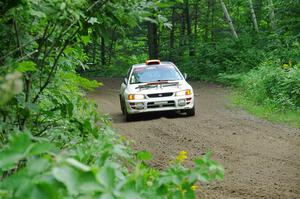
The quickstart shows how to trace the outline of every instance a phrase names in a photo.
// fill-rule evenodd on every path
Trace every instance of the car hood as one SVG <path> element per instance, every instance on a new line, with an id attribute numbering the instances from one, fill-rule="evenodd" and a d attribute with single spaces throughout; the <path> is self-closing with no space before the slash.
<path id="1" fill-rule="evenodd" d="M 141 94 L 162 93 L 167 92 L 175 92 L 187 89 L 192 89 L 190 85 L 185 81 L 164 81 L 162 82 L 156 82 L 137 84 L 132 84 L 127 87 L 127 91 L 130 93 Z"/>

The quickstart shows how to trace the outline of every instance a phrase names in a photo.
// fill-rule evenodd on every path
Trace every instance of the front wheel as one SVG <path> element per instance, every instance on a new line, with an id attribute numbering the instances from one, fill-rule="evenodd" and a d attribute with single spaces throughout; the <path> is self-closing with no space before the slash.
<path id="1" fill-rule="evenodd" d="M 135 120 L 134 119 L 134 115 L 128 114 L 127 110 L 124 110 L 125 121 L 128 122 Z"/>
<path id="2" fill-rule="evenodd" d="M 192 109 L 188 109 L 186 112 L 187 116 L 195 116 L 195 105 Z"/>
<path id="3" fill-rule="evenodd" d="M 119 96 L 121 109 L 123 116 L 125 114 L 124 111 L 124 101 L 122 99 L 121 95 Z"/>
<path id="4" fill-rule="evenodd" d="M 130 121 L 134 120 L 134 115 L 128 114 L 125 102 L 124 101 L 120 102 L 122 103 L 122 112 L 125 118 L 126 123 L 127 122 L 131 122 Z"/>

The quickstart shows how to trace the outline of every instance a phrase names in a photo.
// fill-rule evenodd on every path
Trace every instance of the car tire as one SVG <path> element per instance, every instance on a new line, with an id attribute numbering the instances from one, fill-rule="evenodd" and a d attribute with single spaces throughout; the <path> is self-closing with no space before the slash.
<path id="1" fill-rule="evenodd" d="M 124 110 L 125 121 L 128 122 L 130 122 L 134 120 L 134 115 L 132 115 L 128 114 L 127 110 Z"/>
<path id="2" fill-rule="evenodd" d="M 123 108 L 122 111 L 123 114 L 125 118 L 126 123 L 127 122 L 129 122 L 134 120 L 134 115 L 128 114 L 126 106 L 124 101 L 122 101 L 122 105 L 123 103 L 122 108 Z"/>
<path id="3" fill-rule="evenodd" d="M 124 115 L 125 114 L 124 109 L 124 101 L 122 99 L 121 95 L 119 95 L 120 102 L 121 112 L 122 110 L 122 115 Z"/>
<path id="4" fill-rule="evenodd" d="M 195 106 L 192 108 L 187 110 L 186 113 L 187 116 L 195 116 Z"/>

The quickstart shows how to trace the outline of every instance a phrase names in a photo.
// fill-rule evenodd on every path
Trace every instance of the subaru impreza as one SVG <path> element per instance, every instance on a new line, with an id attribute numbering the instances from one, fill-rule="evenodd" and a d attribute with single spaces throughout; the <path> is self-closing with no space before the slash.
<path id="1" fill-rule="evenodd" d="M 129 70 L 124 80 L 121 85 L 120 94 L 120 103 L 122 112 L 125 117 L 126 121 L 132 120 L 136 114 L 148 112 L 173 111 L 179 111 L 186 114 L 188 116 L 195 116 L 194 94 L 191 85 L 186 82 L 186 74 L 183 75 L 173 62 L 162 62 L 159 60 L 149 60 L 145 63 L 133 65 Z"/>

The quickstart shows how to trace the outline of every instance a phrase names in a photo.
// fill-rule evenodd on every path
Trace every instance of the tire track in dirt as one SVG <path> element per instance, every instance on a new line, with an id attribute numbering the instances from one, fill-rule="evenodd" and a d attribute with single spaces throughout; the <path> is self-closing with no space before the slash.
<path id="1" fill-rule="evenodd" d="M 300 129 L 296 129 L 282 125 L 274 124 L 254 117 L 238 109 L 230 108 L 227 98 L 230 91 L 222 86 L 200 82 L 192 82 L 196 98 L 196 117 L 184 117 L 171 113 L 148 114 L 140 117 L 137 121 L 126 123 L 121 114 L 118 95 L 121 79 L 105 78 L 97 79 L 105 84 L 87 95 L 99 104 L 99 112 L 103 114 L 109 113 L 113 120 L 113 126 L 118 132 L 134 142 L 133 147 L 139 150 L 147 150 L 152 152 L 154 159 L 150 164 L 158 168 L 164 168 L 179 151 L 184 150 L 188 151 L 190 157 L 195 157 L 203 154 L 209 150 L 213 152 L 213 158 L 220 162 L 225 168 L 225 180 L 207 185 L 204 193 L 198 194 L 207 198 L 300 198 Z"/>

